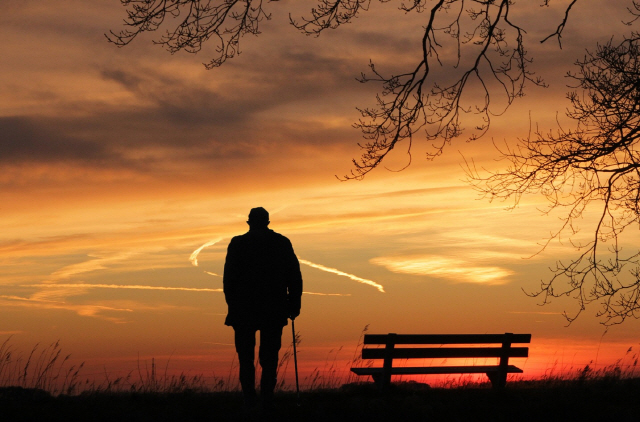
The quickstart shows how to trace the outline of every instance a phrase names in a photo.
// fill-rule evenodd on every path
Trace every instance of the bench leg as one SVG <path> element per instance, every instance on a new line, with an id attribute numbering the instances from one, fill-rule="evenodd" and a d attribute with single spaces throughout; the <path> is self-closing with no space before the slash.
<path id="1" fill-rule="evenodd" d="M 507 375 L 506 373 L 498 372 L 489 372 L 491 373 L 486 373 L 492 385 L 493 390 L 494 389 L 501 389 L 505 388 Z"/>
<path id="2" fill-rule="evenodd" d="M 379 386 L 382 385 L 382 375 L 380 374 L 371 375 L 371 376 L 375 384 Z"/>
<path id="3" fill-rule="evenodd" d="M 390 383 L 386 378 L 384 374 L 374 374 L 376 375 L 371 375 L 373 379 L 375 384 L 378 388 L 381 391 L 385 391 L 389 388 Z"/>

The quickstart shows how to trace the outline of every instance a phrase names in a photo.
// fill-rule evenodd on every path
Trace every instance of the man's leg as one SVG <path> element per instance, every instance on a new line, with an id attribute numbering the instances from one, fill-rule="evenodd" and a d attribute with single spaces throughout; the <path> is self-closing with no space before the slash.
<path id="1" fill-rule="evenodd" d="M 256 401 L 257 396 L 255 388 L 255 368 L 254 364 L 255 354 L 255 334 L 256 330 L 248 327 L 234 327 L 235 335 L 235 345 L 238 356 L 239 364 L 239 377 L 246 405 L 253 405 Z"/>
<path id="2" fill-rule="evenodd" d="M 260 330 L 260 341 L 259 360 L 262 368 L 261 387 L 261 395 L 265 403 L 269 404 L 273 399 L 273 394 L 277 381 L 278 354 L 281 347 L 282 326 L 274 326 L 272 327 L 265 327 Z"/>

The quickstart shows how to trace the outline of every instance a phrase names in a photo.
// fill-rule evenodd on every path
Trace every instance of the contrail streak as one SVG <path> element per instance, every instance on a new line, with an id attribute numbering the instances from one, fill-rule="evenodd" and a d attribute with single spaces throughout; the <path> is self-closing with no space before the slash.
<path id="1" fill-rule="evenodd" d="M 105 284 L 95 284 L 79 283 L 77 284 L 42 284 L 26 285 L 29 287 L 35 287 L 54 288 L 58 287 L 69 288 L 94 288 L 117 289 L 127 289 L 150 290 L 186 291 L 203 292 L 222 292 L 223 289 L 200 288 L 178 287 L 151 286 L 145 285 L 127 285 Z"/>
<path id="2" fill-rule="evenodd" d="M 126 289 L 149 290 L 182 291 L 205 292 L 223 292 L 223 289 L 177 287 L 152 286 L 144 285 L 126 285 L 104 284 L 97 284 L 79 283 L 77 284 L 40 284 L 24 285 L 25 287 L 64 288 L 92 288 L 115 289 Z M 309 292 L 305 291 L 303 294 L 325 296 L 351 296 L 350 294 L 332 293 L 325 293 Z M 31 301 L 35 301 L 33 299 L 15 296 L 0 295 L 0 299 L 22 300 Z M 54 301 L 49 301 L 37 300 L 44 302 L 52 302 Z"/>
<path id="3" fill-rule="evenodd" d="M 333 268 L 326 267 L 322 265 L 313 263 L 307 260 L 299 259 L 299 262 L 314 268 L 324 271 L 347 277 L 358 282 L 369 285 L 375 287 L 379 291 L 383 293 L 385 292 L 383 286 L 371 280 L 366 279 L 355 276 Z"/>
<path id="4" fill-rule="evenodd" d="M 313 263 L 307 260 L 299 259 L 299 262 L 309 266 L 323 271 L 332 273 L 349 278 L 355 281 L 375 287 L 379 291 L 384 293 L 384 287 L 381 285 L 371 280 L 365 279 L 336 269 Z M 206 247 L 211 246 L 222 240 L 224 238 L 220 237 L 203 244 L 190 255 L 189 259 L 192 264 L 197 267 L 198 263 L 197 258 L 200 252 Z M 309 292 L 304 292 L 308 294 L 325 295 L 342 296 L 342 294 L 324 294 Z M 204 272 L 213 276 L 222 277 L 218 274 L 206 271 Z M 182 288 L 174 288 L 173 289 L 179 290 Z M 219 289 L 214 291 L 220 291 Z"/>
<path id="5" fill-rule="evenodd" d="M 376 282 L 356 276 L 352 274 L 346 273 L 337 269 L 328 267 L 308 261 L 303 259 L 299 259 L 299 262 L 314 268 L 327 272 L 350 278 L 355 281 L 375 287 L 379 291 L 384 293 L 384 287 Z M 197 267 L 198 263 L 197 258 L 200 252 L 206 247 L 211 246 L 222 240 L 224 238 L 219 237 L 204 244 L 194 251 L 189 258 L 192 264 Z M 342 294 L 327 294 L 308 292 L 304 292 L 313 295 L 341 296 L 345 296 Z M 213 276 L 222 277 L 218 274 L 206 271 L 204 272 Z M 168 289 L 182 290 L 182 288 L 164 288 Z M 218 289 L 214 291 L 222 291 Z"/>
<path id="6" fill-rule="evenodd" d="M 351 296 L 351 294 L 332 293 L 324 293 L 312 292 L 304 291 L 303 294 L 313 295 L 324 296 Z"/>
<path id="7" fill-rule="evenodd" d="M 190 255 L 189 259 L 193 265 L 197 267 L 198 263 L 197 258 L 200 252 L 206 247 L 213 245 L 218 242 L 222 240 L 224 238 L 217 238 L 213 240 L 206 243 L 197 249 Z"/>

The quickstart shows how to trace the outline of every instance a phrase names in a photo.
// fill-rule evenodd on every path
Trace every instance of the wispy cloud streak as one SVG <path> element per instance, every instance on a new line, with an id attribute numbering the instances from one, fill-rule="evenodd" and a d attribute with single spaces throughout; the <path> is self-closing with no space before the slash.
<path id="1" fill-rule="evenodd" d="M 0 299 L 3 299 L 17 301 L 39 302 L 58 303 L 60 303 L 57 301 L 50 300 L 46 300 L 30 297 L 24 297 L 12 295 L 0 295 Z"/>
<path id="2" fill-rule="evenodd" d="M 444 278 L 457 282 L 495 285 L 508 283 L 508 278 L 514 272 L 504 268 L 492 266 L 481 266 L 475 265 L 465 260 L 432 255 L 421 255 L 419 256 L 379 257 L 369 260 L 373 264 L 385 267 L 390 271 L 403 274 L 420 275 L 426 275 L 435 277 Z"/>
<path id="3" fill-rule="evenodd" d="M 524 314 L 543 315 L 561 315 L 564 313 L 560 312 L 552 312 L 532 311 L 510 311 L 506 313 L 513 314 Z"/>
<path id="4" fill-rule="evenodd" d="M 189 260 L 192 264 L 193 265 L 197 267 L 198 263 L 197 258 L 200 252 L 206 247 L 211 246 L 224 239 L 220 237 L 210 241 L 204 244 L 197 249 L 190 255 Z"/>
<path id="5" fill-rule="evenodd" d="M 3 306 L 14 306 L 35 308 L 44 309 L 50 309 L 65 310 L 75 312 L 80 316 L 94 317 L 117 323 L 127 322 L 121 318 L 108 316 L 103 314 L 105 312 L 135 312 L 131 309 L 127 308 L 117 308 L 103 305 L 81 304 L 70 304 L 65 302 L 42 299 L 34 296 L 30 297 L 25 297 L 6 295 L 0 295 L 0 301 Z M 46 284 L 45 287 L 55 287 L 55 285 Z"/>
<path id="6" fill-rule="evenodd" d="M 355 281 L 375 287 L 379 291 L 383 293 L 385 292 L 383 286 L 371 280 L 366 279 L 341 271 L 337 269 L 328 267 L 318 264 L 313 263 L 309 261 L 299 258 L 299 263 L 327 272 L 332 273 L 349 278 Z"/>
<path id="7" fill-rule="evenodd" d="M 76 264 L 69 265 L 51 274 L 49 282 L 54 282 L 61 279 L 66 279 L 78 274 L 100 270 L 107 268 L 106 264 L 126 259 L 133 255 L 133 252 L 126 252 L 108 257 L 93 257 L 94 259 Z"/>

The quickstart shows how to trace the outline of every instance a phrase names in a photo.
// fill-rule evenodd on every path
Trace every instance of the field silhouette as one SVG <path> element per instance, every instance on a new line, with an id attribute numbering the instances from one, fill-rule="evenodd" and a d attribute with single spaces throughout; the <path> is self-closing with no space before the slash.
<path id="1" fill-rule="evenodd" d="M 7 340 L 0 347 L 0 412 L 2 421 L 58 421 L 63 422 L 86 421 L 155 421 L 252 421 L 265 420 L 284 421 L 590 421 L 637 421 L 640 413 L 640 377 L 637 371 L 638 354 L 629 353 L 615 364 L 597 371 L 587 366 L 573 373 L 557 374 L 551 370 L 539 379 L 527 380 L 512 376 L 504 390 L 494 390 L 488 381 L 467 377 L 453 377 L 450 383 L 433 387 L 421 382 L 396 380 L 384 393 L 371 382 L 351 382 L 353 378 L 324 380 L 309 384 L 302 390 L 299 402 L 292 387 L 282 384 L 275 396 L 275 410 L 267 412 L 257 409 L 245 410 L 242 396 L 236 384 L 205 381 L 203 377 L 170 376 L 156 370 L 155 363 L 127 379 L 114 378 L 98 384 L 81 381 L 81 365 L 71 365 L 57 342 L 45 347 L 36 346 L 26 356 L 15 352 Z M 286 356 L 281 365 L 287 365 Z"/>
<path id="2" fill-rule="evenodd" d="M 388 392 L 382 393 L 370 383 L 349 384 L 336 389 L 302 392 L 300 407 L 294 392 L 281 392 L 275 396 L 276 409 L 269 413 L 244 411 L 241 392 L 224 392 L 210 393 L 185 390 L 179 393 L 88 392 L 77 395 L 65 395 L 53 396 L 41 390 L 6 387 L 0 390 L 0 405 L 7 421 L 185 421 L 239 421 L 250 420 L 303 421 L 545 421 L 636 421 L 640 412 L 640 378 L 622 379 L 613 376 L 587 380 L 523 381 L 512 382 L 506 390 L 497 392 L 486 385 L 472 385 L 453 388 L 430 388 L 424 384 L 410 382 L 393 384 Z"/>

